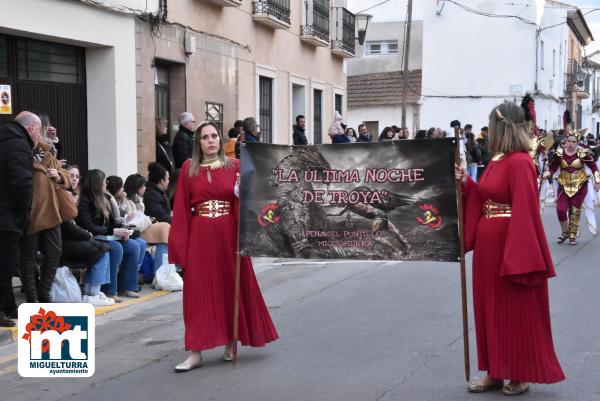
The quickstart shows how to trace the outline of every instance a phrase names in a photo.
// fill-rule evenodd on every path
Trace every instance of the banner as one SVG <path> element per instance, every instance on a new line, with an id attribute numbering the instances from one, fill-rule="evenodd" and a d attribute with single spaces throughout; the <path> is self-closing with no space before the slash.
<path id="1" fill-rule="evenodd" d="M 407 140 L 389 142 L 296 146 L 244 143 L 241 149 L 240 222 L 240 248 L 242 253 L 251 256 L 318 259 L 359 259 L 437 261 L 456 261 L 460 259 L 454 169 L 455 139 Z"/>

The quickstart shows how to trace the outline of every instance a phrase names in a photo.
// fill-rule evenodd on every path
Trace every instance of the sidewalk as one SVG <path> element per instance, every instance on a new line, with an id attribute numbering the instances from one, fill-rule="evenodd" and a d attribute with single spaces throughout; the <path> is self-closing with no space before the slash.
<path id="1" fill-rule="evenodd" d="M 170 294 L 170 291 L 152 290 L 149 284 L 143 284 L 141 292 L 142 297 L 135 299 L 123 297 L 124 302 L 108 306 L 99 306 L 95 308 L 96 316 L 102 315 L 137 304 L 148 301 Z M 283 266 L 287 264 L 309 264 L 320 263 L 317 261 L 301 261 L 294 259 L 287 259 L 275 258 L 260 257 L 256 258 L 252 258 L 255 272 L 256 274 L 279 266 Z M 18 328 L 16 326 L 11 328 L 0 327 L 0 346 L 16 342 Z M 25 302 L 25 296 L 21 291 L 21 283 L 19 278 L 15 277 L 13 280 L 13 288 L 18 306 Z"/>

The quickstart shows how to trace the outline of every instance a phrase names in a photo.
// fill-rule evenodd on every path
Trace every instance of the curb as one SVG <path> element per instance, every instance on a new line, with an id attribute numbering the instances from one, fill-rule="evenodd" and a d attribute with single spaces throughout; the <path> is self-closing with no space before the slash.
<path id="1" fill-rule="evenodd" d="M 169 291 L 155 290 L 148 294 L 143 295 L 139 298 L 127 300 L 121 303 L 109 306 L 100 306 L 95 308 L 95 315 L 98 316 L 103 315 L 118 310 L 143 302 L 158 298 L 173 293 Z M 7 328 L 4 327 L 0 328 L 0 346 L 7 345 L 16 342 L 18 333 L 18 326 Z"/>

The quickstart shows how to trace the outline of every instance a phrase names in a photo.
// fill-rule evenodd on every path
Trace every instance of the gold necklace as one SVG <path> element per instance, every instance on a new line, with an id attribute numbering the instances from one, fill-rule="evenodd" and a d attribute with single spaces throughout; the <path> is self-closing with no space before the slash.
<path id="1" fill-rule="evenodd" d="M 213 170 L 221 168 L 224 164 L 218 157 L 210 160 L 205 160 L 201 162 L 201 166 L 209 168 L 211 170 Z"/>
<path id="2" fill-rule="evenodd" d="M 504 153 L 499 153 L 495 155 L 492 159 L 494 161 L 498 161 L 504 158 Z"/>

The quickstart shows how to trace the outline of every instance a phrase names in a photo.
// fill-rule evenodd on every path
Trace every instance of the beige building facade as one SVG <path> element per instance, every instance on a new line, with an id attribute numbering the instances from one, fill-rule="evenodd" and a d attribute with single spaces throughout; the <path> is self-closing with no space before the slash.
<path id="1" fill-rule="evenodd" d="M 345 8 L 345 3 L 325 0 L 278 0 L 274 1 L 220 0 L 181 0 L 168 3 L 167 18 L 136 22 L 136 45 L 138 170 L 144 174 L 147 164 L 155 158 L 155 118 L 162 117 L 169 121 L 170 134 L 174 135 L 178 127 L 177 116 L 184 111 L 192 111 L 197 121 L 212 120 L 226 133 L 236 120 L 251 116 L 259 122 L 262 142 L 292 144 L 292 126 L 297 115 L 305 115 L 309 143 L 328 143 L 327 130 L 333 119 L 334 111 L 346 112 L 346 76 L 344 72 L 344 58 L 354 57 L 354 15 Z"/>

